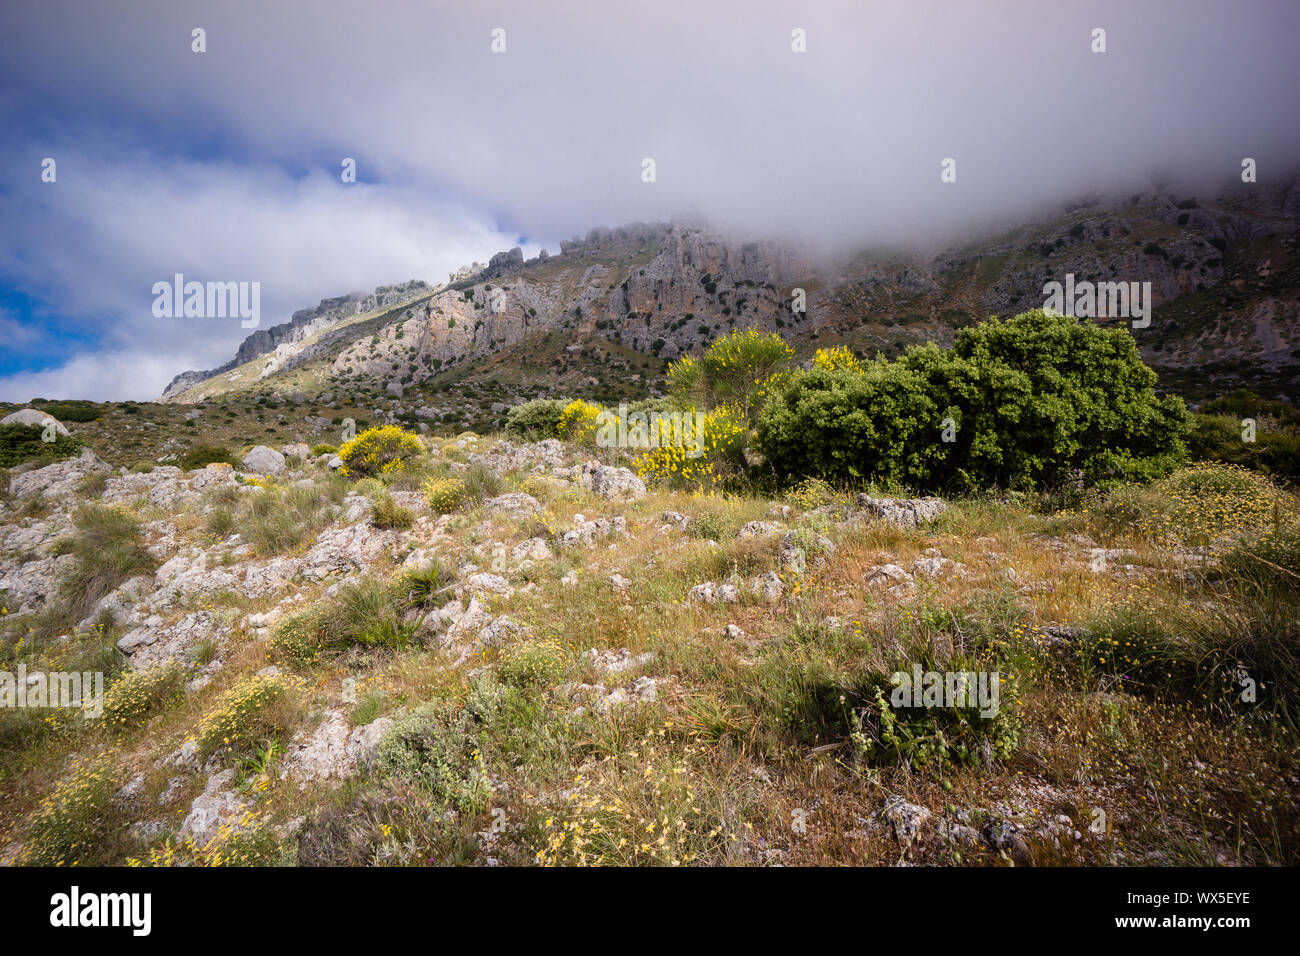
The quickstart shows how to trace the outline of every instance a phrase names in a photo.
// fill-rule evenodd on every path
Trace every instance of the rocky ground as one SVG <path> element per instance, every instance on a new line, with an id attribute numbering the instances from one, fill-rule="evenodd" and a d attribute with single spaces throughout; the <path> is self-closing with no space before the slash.
<path id="1" fill-rule="evenodd" d="M 1292 733 L 1270 717 L 1229 715 L 1134 691 L 1085 649 L 1093 619 L 1117 608 L 1205 605 L 1230 611 L 1231 600 L 1213 585 L 1214 549 L 1158 545 L 1137 527 L 1100 528 L 1081 513 L 1046 514 L 1026 500 L 902 498 L 815 488 L 775 499 L 650 489 L 620 462 L 553 439 L 531 443 L 471 435 L 425 440 L 424 470 L 465 478 L 474 494 L 445 514 L 432 508 L 414 480 L 358 483 L 339 474 L 333 454 L 311 455 L 305 445 L 254 449 L 240 464 L 127 472 L 87 450 L 77 458 L 11 474 L 0 520 L 5 669 L 108 669 L 112 720 L 11 711 L 0 714 L 0 858 L 7 862 L 517 864 L 550 863 L 780 864 L 1249 863 L 1295 861 L 1297 771 Z M 939 760 L 925 740 L 903 759 L 870 715 L 872 677 L 919 659 L 999 669 L 1005 678 L 1001 713 L 983 737 L 959 737 Z M 114 541 L 139 536 L 134 556 L 96 565 L 86 546 L 94 507 L 124 519 Z M 289 623 L 329 614 L 329 640 L 302 654 Z M 125 674 L 171 676 L 117 688 Z"/>

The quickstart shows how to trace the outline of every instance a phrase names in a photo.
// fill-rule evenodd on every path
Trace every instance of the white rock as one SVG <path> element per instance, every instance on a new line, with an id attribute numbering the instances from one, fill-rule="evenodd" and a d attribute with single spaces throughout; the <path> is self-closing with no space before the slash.
<path id="1" fill-rule="evenodd" d="M 251 449 L 247 455 L 242 459 L 243 470 L 260 475 L 278 475 L 285 471 L 285 456 L 279 452 L 263 445 L 258 445 Z"/>

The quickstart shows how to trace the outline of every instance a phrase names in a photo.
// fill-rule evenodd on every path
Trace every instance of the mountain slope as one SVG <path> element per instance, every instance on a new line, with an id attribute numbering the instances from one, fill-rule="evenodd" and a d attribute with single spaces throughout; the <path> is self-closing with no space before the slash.
<path id="1" fill-rule="evenodd" d="M 647 224 L 592 230 L 585 239 L 562 242 L 560 254 L 525 261 L 519 249 L 494 255 L 486 267 L 463 270 L 435 289 L 418 282 L 380 290 L 366 301 L 344 296 L 248 339 L 234 362 L 211 373 L 184 373 L 169 387 L 164 399 L 191 403 L 230 394 L 346 392 L 398 396 L 449 380 L 448 373 L 531 341 L 547 365 L 516 385 L 553 392 L 566 358 L 598 339 L 647 356 L 640 374 L 653 374 L 665 360 L 694 350 L 733 327 L 780 331 L 806 355 L 819 345 L 846 344 L 865 354 L 892 353 L 921 340 L 950 341 L 957 328 L 994 314 L 1008 315 L 1044 304 L 1043 284 L 1074 274 L 1075 280 L 1150 282 L 1156 309 L 1149 328 L 1134 330 L 1144 357 L 1171 381 L 1208 390 L 1250 385 L 1269 391 L 1295 389 L 1300 341 L 1300 261 L 1295 250 L 1300 196 L 1293 180 L 1281 186 L 1242 190 L 1211 201 L 1163 194 L 1073 203 L 1058 216 L 965 245 L 927 254 L 863 253 L 838 263 L 821 263 L 787 243 L 731 241 L 692 224 Z M 806 313 L 790 309 L 796 288 L 807 293 Z"/>

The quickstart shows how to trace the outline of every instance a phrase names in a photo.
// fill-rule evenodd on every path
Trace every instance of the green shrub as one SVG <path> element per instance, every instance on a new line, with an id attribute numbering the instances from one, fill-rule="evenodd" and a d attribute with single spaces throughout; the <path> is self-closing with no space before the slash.
<path id="1" fill-rule="evenodd" d="M 549 438 L 557 435 L 557 430 L 561 417 L 568 402 L 560 399 L 539 399 L 515 406 L 506 413 L 505 430 L 509 433 L 529 438 L 542 437 Z"/>
<path id="2" fill-rule="evenodd" d="M 759 445 L 778 476 L 789 479 L 812 476 L 833 480 L 897 482 L 931 490 L 953 486 L 1019 488 L 1059 483 L 1076 474 L 1091 485 L 1161 477 L 1185 459 L 1190 420 L 1180 399 L 1154 394 L 1155 374 L 1140 361 L 1133 336 L 1124 328 L 1103 328 L 1089 321 L 1037 310 L 1004 321 L 995 319 L 959 330 L 952 351 L 930 343 L 909 349 L 898 362 L 875 361 L 862 369 L 814 370 L 795 376 L 772 396 L 758 425 Z"/>
<path id="3" fill-rule="evenodd" d="M 334 454 L 338 450 L 336 445 L 325 443 L 321 443 L 313 446 L 310 450 L 310 454 L 315 457 L 327 454 Z"/>
<path id="4" fill-rule="evenodd" d="M 81 442 L 76 438 L 56 433 L 54 442 L 42 442 L 43 427 L 36 425 L 8 424 L 0 426 L 0 467 L 11 467 L 31 461 L 54 462 L 80 454 Z"/>
<path id="5" fill-rule="evenodd" d="M 928 392 L 924 378 L 895 363 L 875 362 L 860 372 L 850 369 L 815 369 L 795 376 L 772 395 L 758 423 L 758 443 L 770 467 L 781 477 L 810 476 L 839 481 L 877 481 L 888 484 L 930 484 L 945 447 L 939 440 L 941 411 Z"/>
<path id="6" fill-rule="evenodd" d="M 877 678 L 870 685 L 871 694 L 865 705 L 853 715 L 850 737 L 858 757 L 872 764 L 903 763 L 913 767 L 949 764 L 976 767 L 1012 756 L 1020 745 L 1020 722 L 1015 702 L 1015 690 L 1004 674 L 999 674 L 998 705 L 995 713 L 983 714 L 978 706 L 925 706 L 914 699 L 912 706 L 895 706 L 893 698 L 895 688 L 892 679 Z M 960 658 L 947 662 L 939 674 L 964 672 L 977 680 L 978 664 Z M 906 672 L 906 665 L 900 665 L 900 672 Z"/>
<path id="7" fill-rule="evenodd" d="M 1294 483 L 1300 480 L 1300 425 L 1292 423 L 1286 418 L 1274 418 L 1238 413 L 1232 415 L 1197 413 L 1194 417 L 1195 430 L 1189 440 L 1191 458 L 1218 461 L 1248 467 L 1279 479 Z M 1254 441 L 1244 441 L 1242 419 L 1256 417 Z"/>
<path id="8" fill-rule="evenodd" d="M 46 405 L 40 410 L 61 422 L 73 422 L 84 423 L 94 421 L 100 418 L 102 413 L 98 408 L 90 404 L 78 403 L 61 403 L 50 405 Z"/>
<path id="9" fill-rule="evenodd" d="M 491 784 L 483 763 L 478 738 L 484 723 L 494 718 L 496 707 L 489 694 L 475 689 L 463 709 L 456 709 L 453 704 L 441 702 L 426 705 L 398 719 L 380 741 L 377 762 L 380 773 L 416 783 L 447 805 L 463 812 L 476 813 L 486 809 L 491 793 Z"/>
<path id="10" fill-rule="evenodd" d="M 240 461 L 231 450 L 225 447 L 216 445 L 199 445 L 188 450 L 180 458 L 178 465 L 184 472 L 198 469 L 213 463 L 226 463 L 235 466 L 240 466 Z"/>
<path id="11" fill-rule="evenodd" d="M 373 505 L 372 522 L 376 527 L 386 529 L 405 529 L 411 527 L 414 520 L 414 515 L 410 510 L 396 503 L 391 494 L 385 493 L 374 498 Z"/>
<path id="12" fill-rule="evenodd" d="M 940 485 L 957 480 L 980 487 L 1019 487 L 1058 483 L 1077 471 L 1087 483 L 1112 483 L 1122 480 L 1148 480 L 1167 474 L 1185 459 L 1190 419 L 1181 398 L 1155 395 L 1156 374 L 1141 362 L 1133 336 L 1125 327 L 1103 328 L 1092 321 L 1036 310 L 1002 321 L 993 319 L 959 331 L 951 354 L 930 345 L 910 349 L 901 362 L 927 378 L 935 404 L 954 418 L 958 431 L 938 475 Z"/>

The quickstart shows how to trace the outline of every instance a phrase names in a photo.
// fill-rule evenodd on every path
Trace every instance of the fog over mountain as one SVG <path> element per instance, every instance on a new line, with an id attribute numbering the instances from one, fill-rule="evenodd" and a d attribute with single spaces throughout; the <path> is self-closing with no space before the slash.
<path id="1" fill-rule="evenodd" d="M 1025 220 L 1084 193 L 1146 190 L 1166 181 L 1208 193 L 1236 179 L 1243 156 L 1257 160 L 1261 183 L 1296 167 L 1300 134 L 1290 117 L 1300 72 L 1294 52 L 1300 9 L 1288 2 L 1004 3 L 996 16 L 957 3 L 761 3 L 616 5 L 591 2 L 450 4 L 230 3 L 213 10 L 158 2 L 103 5 L 57 2 L 0 11 L 4 189 L 0 193 L 0 321 L 9 354 L 0 368 L 0 397 L 148 398 L 184 368 L 211 368 L 226 360 L 247 333 L 236 320 L 155 318 L 151 286 L 179 272 L 200 280 L 260 281 L 264 327 L 324 298 L 413 278 L 440 283 L 452 269 L 519 244 L 528 256 L 594 226 L 691 218 L 733 235 L 792 239 L 828 255 L 861 247 L 934 245 Z M 357 183 L 341 182 L 340 162 L 357 163 Z M 956 182 L 940 182 L 940 163 L 956 160 Z M 56 182 L 40 178 L 46 156 L 57 160 Z M 206 53 L 192 52 L 193 29 L 205 30 Z M 1096 28 L 1105 30 L 1105 53 L 1093 52 Z M 654 182 L 643 181 L 644 160 L 654 159 Z"/>

